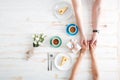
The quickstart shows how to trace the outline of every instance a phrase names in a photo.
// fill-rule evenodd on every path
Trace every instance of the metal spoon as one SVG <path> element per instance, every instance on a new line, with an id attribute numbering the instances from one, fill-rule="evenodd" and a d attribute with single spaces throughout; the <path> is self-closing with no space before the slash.
<path id="1" fill-rule="evenodd" d="M 50 70 L 49 67 L 49 52 L 48 55 L 48 72 Z"/>
<path id="2" fill-rule="evenodd" d="M 53 58 L 53 54 L 50 54 L 50 69 L 52 72 L 52 64 Z"/>

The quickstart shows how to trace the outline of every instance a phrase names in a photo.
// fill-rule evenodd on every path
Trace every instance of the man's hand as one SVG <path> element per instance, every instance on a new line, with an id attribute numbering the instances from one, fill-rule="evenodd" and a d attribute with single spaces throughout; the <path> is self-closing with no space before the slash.
<path id="1" fill-rule="evenodd" d="M 96 44 L 97 44 L 97 39 L 98 33 L 93 33 L 92 35 L 91 44 L 90 42 L 91 45 Z"/>
<path id="2" fill-rule="evenodd" d="M 81 47 L 82 47 L 80 51 L 81 54 L 79 55 L 84 55 L 87 50 L 89 46 L 88 47 L 89 43 L 88 40 L 86 45 L 84 41 L 81 45 Z"/>
<path id="3" fill-rule="evenodd" d="M 87 40 L 85 36 L 83 35 L 81 36 L 80 37 L 80 41 L 81 47 L 83 45 L 87 45 Z"/>

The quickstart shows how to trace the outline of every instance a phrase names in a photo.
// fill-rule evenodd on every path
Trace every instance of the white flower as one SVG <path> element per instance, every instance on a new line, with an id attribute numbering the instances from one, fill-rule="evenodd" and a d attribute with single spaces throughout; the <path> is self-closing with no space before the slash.
<path id="1" fill-rule="evenodd" d="M 39 38 L 37 37 L 34 39 L 37 41 L 39 41 Z"/>
<path id="2" fill-rule="evenodd" d="M 35 34 L 31 36 L 33 37 L 31 38 L 35 38 L 36 34 Z"/>
<path id="3" fill-rule="evenodd" d="M 37 41 L 32 42 L 36 45 L 37 43 Z"/>
<path id="4" fill-rule="evenodd" d="M 45 38 L 46 36 L 47 35 L 43 35 L 42 38 Z"/>
<path id="5" fill-rule="evenodd" d="M 37 43 L 40 45 L 43 43 L 39 42 Z"/>
<path id="6" fill-rule="evenodd" d="M 38 33 L 37 35 L 38 39 L 40 36 Z"/>

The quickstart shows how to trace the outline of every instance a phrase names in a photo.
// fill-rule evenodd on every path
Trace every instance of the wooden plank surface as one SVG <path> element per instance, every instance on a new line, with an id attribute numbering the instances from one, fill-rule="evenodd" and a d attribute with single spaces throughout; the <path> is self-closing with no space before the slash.
<path id="1" fill-rule="evenodd" d="M 61 53 L 66 53 L 70 54 L 71 52 L 65 45 L 68 40 L 73 38 L 80 39 L 79 35 L 72 37 L 66 34 L 65 29 L 66 29 L 66 25 L 70 23 L 75 23 L 75 19 L 74 14 L 72 18 L 72 19 L 65 21 L 61 21 L 55 18 L 53 14 L 53 10 L 52 7 L 53 7 L 55 3 L 62 1 L 60 0 L 0 0 L 0 80 L 68 80 L 71 73 L 71 70 L 67 72 L 68 71 L 59 71 L 55 66 L 54 64 L 53 69 L 53 71 L 48 73 L 47 68 L 47 52 L 56 54 L 54 55 Z M 99 24 L 100 32 L 98 40 L 98 47 L 96 51 L 96 57 L 97 57 L 100 74 L 100 80 L 120 80 L 120 66 L 120 46 L 117 44 L 120 44 L 120 39 L 118 27 L 120 19 L 120 14 L 118 14 L 118 12 L 120 13 L 120 11 L 118 11 L 119 7 L 119 0 L 102 0 L 101 8 L 101 12 Z M 25 56 L 26 51 L 30 49 L 32 45 L 32 35 L 35 33 L 44 33 L 48 36 L 47 37 L 42 47 L 37 48 L 36 47 L 34 56 L 28 61 L 25 60 Z M 81 0 L 83 8 L 82 14 L 83 12 L 82 20 L 85 27 L 84 26 L 87 37 L 91 35 L 90 29 L 91 31 L 91 14 L 92 0 Z M 81 80 L 92 80 L 91 69 L 90 62 L 91 64 L 89 53 L 88 51 L 82 62 L 82 64 L 80 68 L 78 79 Z M 63 40 L 63 44 L 60 48 L 56 49 L 52 48 L 49 43 L 50 38 L 55 35 L 56 35 L 60 36 Z M 73 58 L 75 62 L 76 60 L 76 55 L 71 55 Z M 70 3 L 71 5 L 71 0 L 63 0 Z"/>

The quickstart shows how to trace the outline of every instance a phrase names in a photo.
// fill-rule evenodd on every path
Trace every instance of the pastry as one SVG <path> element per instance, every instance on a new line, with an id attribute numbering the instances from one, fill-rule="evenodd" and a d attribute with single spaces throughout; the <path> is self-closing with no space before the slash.
<path id="1" fill-rule="evenodd" d="M 67 57 L 63 56 L 61 61 L 60 66 L 62 66 L 70 59 Z"/>
<path id="2" fill-rule="evenodd" d="M 68 7 L 65 7 L 60 9 L 59 8 L 58 12 L 61 16 L 62 15 L 67 11 Z"/>

